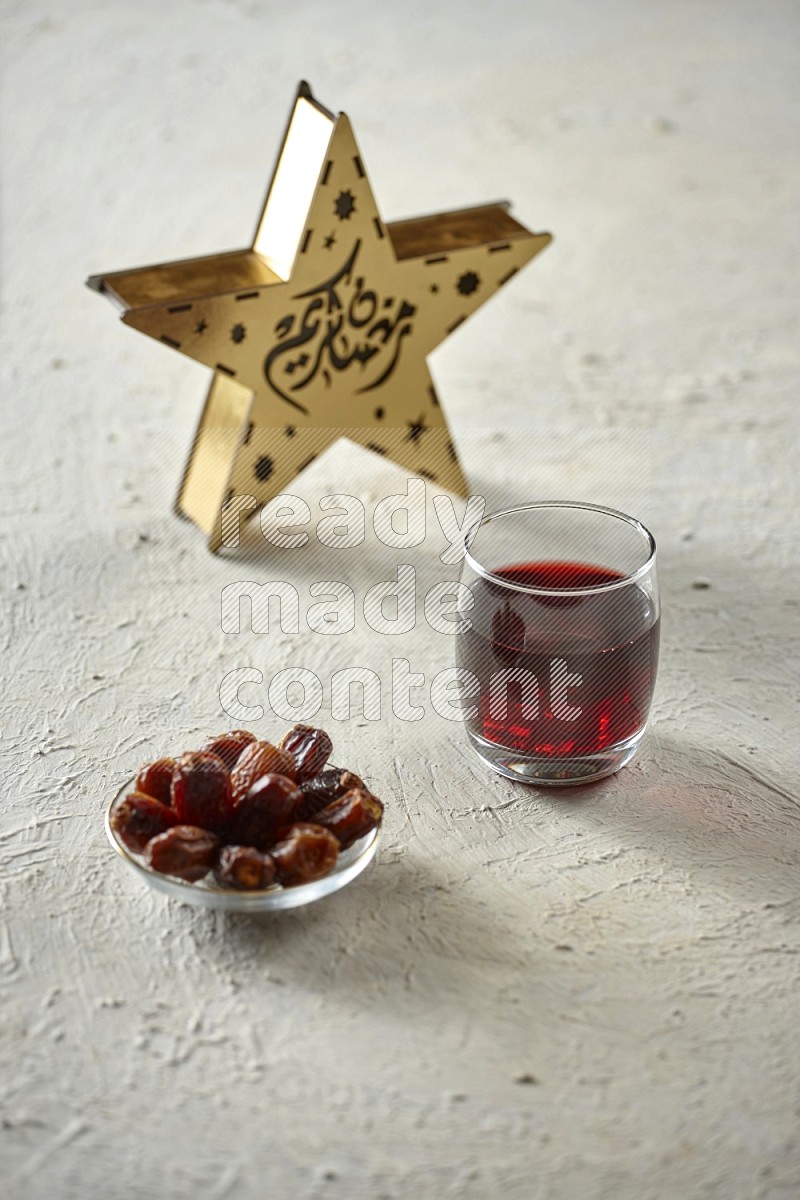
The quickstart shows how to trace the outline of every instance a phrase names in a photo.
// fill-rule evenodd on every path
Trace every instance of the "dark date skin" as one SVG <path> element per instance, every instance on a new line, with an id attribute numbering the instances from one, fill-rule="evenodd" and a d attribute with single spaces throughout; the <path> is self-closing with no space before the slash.
<path id="1" fill-rule="evenodd" d="M 333 801 L 314 816 L 314 823 L 330 831 L 336 838 L 341 849 L 347 848 L 381 823 L 383 812 L 383 803 L 362 787 L 353 789 Z"/>
<path id="2" fill-rule="evenodd" d="M 259 779 L 268 774 L 277 774 L 294 780 L 296 772 L 295 764 L 291 755 L 266 741 L 252 741 L 242 752 L 231 774 L 232 795 L 234 804 L 238 804 Z"/>
<path id="3" fill-rule="evenodd" d="M 226 841 L 254 847 L 259 850 L 267 850 L 278 840 L 280 831 L 296 821 L 296 813 L 302 801 L 302 794 L 294 782 L 284 776 L 271 773 L 258 778 L 244 797 L 234 807 L 226 832 Z"/>
<path id="4" fill-rule="evenodd" d="M 310 779 L 321 771 L 327 761 L 332 750 L 332 741 L 325 731 L 303 724 L 297 724 L 281 739 L 280 748 L 290 753 L 296 765 L 296 778 L 300 783 Z"/>
<path id="5" fill-rule="evenodd" d="M 201 750 L 151 762 L 138 773 L 135 789 L 113 807 L 109 822 L 117 839 L 131 850 L 142 855 L 152 870 L 194 883 L 213 871 L 219 886 L 248 891 L 264 890 L 276 884 L 291 888 L 326 876 L 335 866 L 340 852 L 380 825 L 384 807 L 356 774 L 337 766 L 326 766 L 333 745 L 326 731 L 299 722 L 284 736 L 279 746 L 258 739 L 247 730 L 232 730 L 208 739 Z"/>
<path id="6" fill-rule="evenodd" d="M 128 848 L 136 853 L 142 853 L 147 843 L 154 837 L 163 833 L 177 824 L 179 819 L 174 811 L 151 796 L 136 791 L 130 794 L 113 808 L 109 820 L 112 831 Z"/>
<path id="7" fill-rule="evenodd" d="M 172 806 L 182 824 L 202 827 L 215 833 L 220 832 L 226 824 L 232 811 L 232 799 L 231 778 L 224 762 L 215 755 L 201 751 L 184 754 L 177 760 L 173 771 L 171 787 Z"/>
<path id="8" fill-rule="evenodd" d="M 336 837 L 329 831 L 315 824 L 299 823 L 291 827 L 281 841 L 272 848 L 271 857 L 275 865 L 277 879 L 283 886 L 290 887 L 316 880 L 330 873 L 337 862 L 339 847 Z"/>
<path id="9" fill-rule="evenodd" d="M 167 806 L 171 806 L 171 783 L 176 759 L 164 757 L 147 765 L 140 770 L 135 782 L 136 791 L 152 797 Z"/>
<path id="10" fill-rule="evenodd" d="M 215 871 L 215 878 L 221 885 L 241 890 L 260 890 L 270 887 L 276 880 L 276 867 L 270 855 L 264 854 L 250 846 L 228 845 L 222 849 Z"/>
<path id="11" fill-rule="evenodd" d="M 315 814 L 348 791 L 357 787 L 365 787 L 362 780 L 352 772 L 333 766 L 328 766 L 313 778 L 301 784 L 303 799 L 300 809 L 297 814 L 297 819 L 303 821 L 313 820 Z"/>
<path id="12" fill-rule="evenodd" d="M 202 748 L 205 752 L 211 753 L 222 759 L 230 771 L 232 771 L 246 746 L 256 741 L 255 735 L 245 730 L 233 730 L 228 733 L 222 734 L 208 740 Z"/>
<path id="13" fill-rule="evenodd" d="M 145 849 L 146 863 L 155 871 L 180 878 L 189 882 L 196 882 L 201 879 L 215 866 L 219 853 L 219 839 L 212 833 L 204 829 L 188 825 L 177 825 L 150 840 Z"/>

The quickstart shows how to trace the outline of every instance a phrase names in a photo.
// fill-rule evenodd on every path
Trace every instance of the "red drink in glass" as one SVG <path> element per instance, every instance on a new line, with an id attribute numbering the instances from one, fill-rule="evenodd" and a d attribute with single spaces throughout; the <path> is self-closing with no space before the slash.
<path id="1" fill-rule="evenodd" d="M 479 563 L 480 537 L 471 542 L 461 579 L 470 589 L 471 603 L 461 605 L 462 623 L 456 638 L 456 665 L 477 682 L 464 706 L 467 735 L 480 756 L 501 773 L 539 783 L 574 783 L 602 777 L 624 765 L 634 754 L 646 726 L 656 675 L 659 639 L 659 612 L 652 557 L 639 542 L 643 528 L 623 515 L 584 506 L 550 506 L 589 514 L 591 528 L 599 512 L 616 520 L 610 544 L 598 548 L 612 560 L 620 558 L 620 540 L 629 557 L 635 547 L 648 569 L 632 571 L 585 561 L 542 559 L 486 567 L 486 552 L 496 549 L 484 544 L 484 561 Z M 498 517 L 525 513 L 529 542 L 537 542 L 531 535 L 531 510 L 547 506 L 531 506 Z M 550 535 L 542 539 L 549 548 L 555 540 Z M 567 526 L 575 514 L 567 511 Z M 588 530 L 577 540 L 586 542 Z"/>

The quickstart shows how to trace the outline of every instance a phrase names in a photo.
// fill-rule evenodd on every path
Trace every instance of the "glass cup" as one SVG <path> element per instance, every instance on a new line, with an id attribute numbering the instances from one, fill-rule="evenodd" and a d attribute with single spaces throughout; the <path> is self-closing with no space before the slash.
<path id="1" fill-rule="evenodd" d="M 645 731 L 657 671 L 660 612 L 653 537 L 639 521 L 620 512 L 599 506 L 566 502 L 531 503 L 484 516 L 466 531 L 456 638 L 456 661 L 464 680 L 463 707 L 467 737 L 482 760 L 504 776 L 541 785 L 565 785 L 592 782 L 618 770 L 633 758 Z"/>

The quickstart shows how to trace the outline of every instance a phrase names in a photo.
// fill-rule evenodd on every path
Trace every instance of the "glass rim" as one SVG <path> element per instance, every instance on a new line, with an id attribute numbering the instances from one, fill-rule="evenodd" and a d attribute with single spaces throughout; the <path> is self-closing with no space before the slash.
<path id="1" fill-rule="evenodd" d="M 464 559 L 479 576 L 509 589 L 533 595 L 554 596 L 584 596 L 599 592 L 611 591 L 635 583 L 654 568 L 657 550 L 655 538 L 642 522 L 621 511 L 605 506 L 579 502 L 547 500 L 520 504 L 484 515 L 470 525 L 463 536 Z M 539 587 L 514 582 L 484 567 L 471 553 L 471 543 L 482 526 L 500 518 L 539 509 L 571 509 L 595 513 L 620 520 L 642 535 L 648 547 L 648 553 L 645 562 L 634 571 L 613 582 L 571 588 Z"/>

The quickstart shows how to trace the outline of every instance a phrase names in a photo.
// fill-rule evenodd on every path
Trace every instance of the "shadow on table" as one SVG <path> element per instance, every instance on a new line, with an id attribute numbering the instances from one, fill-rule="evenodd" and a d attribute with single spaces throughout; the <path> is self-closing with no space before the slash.
<path id="1" fill-rule="evenodd" d="M 786 768 L 785 733 L 791 726 L 791 707 L 796 691 L 796 665 L 791 652 L 797 641 L 800 610 L 796 582 L 783 571 L 780 586 L 749 561 L 726 559 L 690 542 L 683 546 L 670 546 L 660 554 L 663 613 L 661 657 L 653 723 L 634 762 L 614 776 L 594 784 L 555 790 L 530 788 L 538 813 L 552 811 L 580 823 L 583 830 L 617 838 L 623 847 L 650 847 L 660 860 L 666 856 L 693 871 L 699 880 L 717 873 L 731 892 L 752 892 L 755 877 L 770 891 L 786 883 L 784 873 L 800 862 L 800 790 Z"/>
<path id="2" fill-rule="evenodd" d="M 491 1010 L 501 986 L 523 987 L 525 1012 L 569 1002 L 578 956 L 552 955 L 553 945 L 541 936 L 549 897 L 540 887 L 534 852 L 505 884 L 502 870 L 480 871 L 466 854 L 437 858 L 431 844 L 412 841 L 406 850 L 388 846 L 364 875 L 343 891 L 305 909 L 274 915 L 196 914 L 216 927 L 205 952 L 246 961 L 265 974 L 265 981 L 315 995 L 343 994 L 359 1005 L 376 1005 L 395 1016 L 459 1011 L 464 1018 Z M 800 807 L 787 788 L 752 764 L 671 735 L 651 736 L 639 761 L 602 783 L 555 791 L 510 784 L 512 810 L 505 815 L 519 827 L 552 821 L 550 854 L 562 835 L 567 849 L 558 868 L 568 889 L 572 865 L 602 864 L 611 847 L 630 857 L 630 868 L 621 875 L 633 896 L 639 888 L 651 891 L 654 902 L 681 906 L 681 895 L 694 896 L 692 906 L 732 902 L 744 917 L 794 900 L 800 853 Z M 560 904 L 568 925 L 569 902 L 560 894 Z"/>
<path id="3" fill-rule="evenodd" d="M 515 822 L 561 822 L 565 836 L 575 829 L 625 853 L 637 854 L 697 889 L 731 896 L 752 909 L 795 896 L 800 834 L 800 805 L 793 783 L 757 744 L 753 751 L 727 735 L 727 720 L 744 715 L 756 743 L 763 718 L 789 702 L 781 686 L 794 670 L 786 648 L 797 624 L 798 601 L 787 578 L 775 587 L 754 564 L 713 559 L 697 548 L 672 549 L 662 556 L 664 604 L 664 653 L 658 694 L 668 697 L 638 759 L 616 776 L 596 784 L 553 792 L 488 778 L 484 789 L 477 779 L 459 803 L 512 804 Z M 372 869 L 342 892 L 304 910 L 263 918 L 198 913 L 194 919 L 216 922 L 217 938 L 204 946 L 207 953 L 244 955 L 271 976 L 314 993 L 334 988 L 402 1001 L 412 977 L 423 981 L 423 992 L 449 1006 L 462 989 L 490 992 L 493 969 L 524 963 L 526 985 L 535 990 L 541 976 L 552 986 L 552 955 L 545 964 L 518 917 L 520 906 L 547 902 L 536 894 L 535 869 L 506 894 L 488 878 L 471 878 L 466 854 L 454 863 L 436 857 L 437 845 L 412 841 L 402 854 L 387 846 Z M 104 594 L 103 624 L 119 619 L 131 624 L 125 577 L 119 574 L 122 545 L 113 541 L 107 564 L 96 541 L 90 547 L 101 574 L 86 573 L 93 590 Z M 181 580 L 181 596 L 223 578 L 216 562 L 203 560 Z M 158 639 L 141 637 L 143 665 L 161 651 Z M 369 559 L 370 572 L 389 567 L 390 550 L 377 561 Z M 359 580 L 365 578 L 366 561 L 357 555 Z M 152 604 L 165 603 L 166 591 L 149 596 Z M 156 553 L 149 567 L 154 575 L 163 562 Z M 692 740 L 692 730 L 703 730 L 706 741 Z M 167 574 L 172 608 L 176 585 Z M 333 561 L 323 557 L 323 565 L 332 572 Z M 689 703 L 704 717 L 694 719 Z"/>
<path id="4" fill-rule="evenodd" d="M 755 756 L 694 744 L 687 737 L 653 731 L 645 739 L 638 759 L 614 776 L 594 784 L 556 791 L 534 788 L 538 817 L 547 812 L 580 827 L 580 832 L 616 842 L 623 851 L 649 854 L 660 869 L 664 864 L 691 877 L 695 887 L 716 890 L 761 907 L 772 900 L 796 897 L 797 868 L 800 864 L 800 793 Z"/>
<path id="5" fill-rule="evenodd" d="M 535 991 L 536 952 L 523 936 L 510 933 L 513 921 L 498 919 L 482 888 L 474 892 L 461 869 L 409 852 L 381 857 L 360 879 L 343 891 L 308 908 L 276 916 L 242 918 L 223 913 L 219 931 L 227 952 L 264 966 L 271 980 L 310 992 L 344 991 L 402 1011 L 413 1001 L 452 1006 L 455 998 L 475 997 L 494 987 L 492 971 L 507 978 L 510 969 L 526 967 Z"/>

